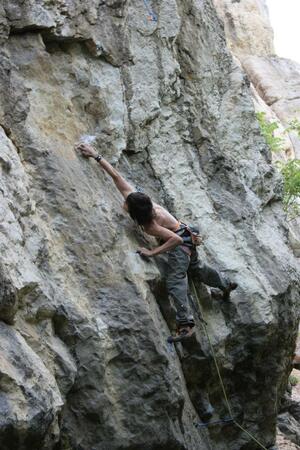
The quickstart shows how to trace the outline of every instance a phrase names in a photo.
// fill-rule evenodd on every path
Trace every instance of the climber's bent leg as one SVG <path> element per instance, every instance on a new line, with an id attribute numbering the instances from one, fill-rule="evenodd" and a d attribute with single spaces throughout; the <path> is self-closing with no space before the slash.
<path id="1" fill-rule="evenodd" d="M 189 271 L 192 276 L 197 276 L 198 280 L 211 287 L 219 288 L 223 293 L 223 298 L 228 299 L 231 291 L 237 288 L 237 284 L 232 282 L 227 278 L 222 276 L 220 272 L 208 265 L 201 261 L 198 256 L 196 248 L 192 250 L 190 265 Z"/>
<path id="2" fill-rule="evenodd" d="M 188 287 L 187 271 L 190 263 L 190 255 L 183 250 L 180 245 L 168 253 L 168 259 L 167 288 L 169 296 L 173 298 L 176 310 L 176 321 L 179 327 L 187 325 L 194 326 L 194 320 L 190 313 L 187 293 Z"/>
<path id="3" fill-rule="evenodd" d="M 196 276 L 198 280 L 209 286 L 218 288 L 222 290 L 226 288 L 228 284 L 228 280 L 222 276 L 219 272 L 203 262 L 199 259 L 196 248 L 192 250 L 190 263 L 189 270 L 192 276 Z"/>

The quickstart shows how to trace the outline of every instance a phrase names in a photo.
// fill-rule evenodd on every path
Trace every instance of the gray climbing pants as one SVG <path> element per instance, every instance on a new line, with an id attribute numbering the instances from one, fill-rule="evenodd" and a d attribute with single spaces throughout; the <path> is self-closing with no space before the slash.
<path id="1" fill-rule="evenodd" d="M 187 275 L 188 271 L 192 277 L 197 277 L 198 280 L 209 286 L 221 289 L 227 288 L 228 280 L 222 277 L 220 273 L 211 267 L 199 260 L 196 248 L 192 248 L 191 254 L 188 254 L 183 248 L 183 246 L 178 246 L 168 253 L 168 266 L 167 279 L 166 279 L 168 294 L 173 298 L 175 306 L 177 312 L 176 316 L 176 320 L 181 323 L 188 319 L 190 315 L 190 311 L 188 299 L 188 279 Z"/>

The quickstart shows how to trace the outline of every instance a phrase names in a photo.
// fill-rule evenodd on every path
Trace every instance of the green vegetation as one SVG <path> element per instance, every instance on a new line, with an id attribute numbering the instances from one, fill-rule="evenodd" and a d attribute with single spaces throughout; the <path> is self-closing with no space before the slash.
<path id="1" fill-rule="evenodd" d="M 294 159 L 287 162 L 277 162 L 277 167 L 278 165 L 280 171 L 283 176 L 284 184 L 284 196 L 283 201 L 285 210 L 288 214 L 290 220 L 299 216 L 300 214 L 300 206 L 299 202 L 300 198 L 300 159 Z"/>
<path id="2" fill-rule="evenodd" d="M 299 381 L 298 377 L 294 376 L 295 375 L 290 375 L 289 378 L 289 382 L 293 387 L 297 385 Z"/>
<path id="3" fill-rule="evenodd" d="M 290 221 L 300 215 L 300 159 L 294 159 L 287 162 L 277 161 L 276 164 L 283 177 L 284 185 L 284 196 L 283 200 L 284 208 Z M 272 152 L 277 153 L 284 150 L 283 145 L 284 141 L 282 138 L 274 136 L 274 131 L 279 128 L 277 122 L 271 122 L 266 119 L 264 112 L 258 112 L 256 115 L 263 135 Z M 297 118 L 289 122 L 289 127 L 284 131 L 286 132 L 295 131 L 300 138 L 300 123 Z"/>
<path id="4" fill-rule="evenodd" d="M 289 122 L 289 126 L 288 127 L 285 131 L 287 132 L 294 131 L 298 134 L 298 137 L 300 137 L 300 123 L 298 119 L 293 119 L 293 120 Z"/>
<path id="5" fill-rule="evenodd" d="M 272 152 L 277 153 L 283 150 L 282 149 L 282 148 L 284 141 L 282 138 L 274 136 L 274 131 L 279 128 L 277 122 L 270 122 L 265 118 L 266 113 L 264 112 L 257 112 L 256 116 L 260 125 L 261 131 L 267 143 L 271 149 Z"/>

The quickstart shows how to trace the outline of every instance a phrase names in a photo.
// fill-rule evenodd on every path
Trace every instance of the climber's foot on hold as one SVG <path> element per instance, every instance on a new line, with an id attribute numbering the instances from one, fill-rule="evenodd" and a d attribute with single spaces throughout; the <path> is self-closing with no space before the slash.
<path id="1" fill-rule="evenodd" d="M 238 286 L 237 283 L 231 282 L 229 282 L 228 286 L 222 291 L 223 293 L 223 300 L 229 300 L 231 292 L 231 291 L 235 290 Z"/>
<path id="2" fill-rule="evenodd" d="M 181 342 L 191 338 L 195 333 L 194 326 L 186 325 L 179 325 L 176 332 L 176 336 L 169 336 L 167 340 L 169 344 L 170 343 Z"/>
<path id="3" fill-rule="evenodd" d="M 236 289 L 238 287 L 237 283 L 231 282 L 229 283 L 228 283 L 227 287 L 222 289 L 211 289 L 211 296 L 216 299 L 219 300 L 223 300 L 227 301 L 230 299 L 230 295 L 232 291 Z"/>

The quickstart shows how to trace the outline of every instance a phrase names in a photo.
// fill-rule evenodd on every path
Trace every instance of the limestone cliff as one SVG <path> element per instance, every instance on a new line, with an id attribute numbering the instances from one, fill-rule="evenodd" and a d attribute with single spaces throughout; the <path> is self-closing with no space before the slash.
<path id="1" fill-rule="evenodd" d="M 184 450 L 256 450 L 258 445 L 232 423 L 207 428 L 194 426 L 204 421 L 229 417 L 202 324 L 197 321 L 197 343 L 191 348 L 170 349 L 165 341 L 174 325 L 174 312 L 164 291 L 164 256 L 144 262 L 135 252 L 138 245 L 153 245 L 135 228 L 122 209 L 120 196 L 94 161 L 86 161 L 74 152 L 73 145 L 83 134 L 94 135 L 96 147 L 133 183 L 139 185 L 156 200 L 190 223 L 197 223 L 205 239 L 200 255 L 240 284 L 228 304 L 212 299 L 207 289 L 195 281 L 207 325 L 235 418 L 268 449 L 274 444 L 277 411 L 289 375 L 298 322 L 299 264 L 290 250 L 281 202 L 281 181 L 271 165 L 270 155 L 256 121 L 248 81 L 227 50 L 222 25 L 210 0 L 194 0 L 150 2 L 118 0 L 28 0 L 1 1 L 0 146 L 1 189 L 0 272 L 1 359 L 0 450 Z"/>
<path id="2" fill-rule="evenodd" d="M 271 27 L 266 0 L 249 0 L 245 1 L 233 0 L 213 0 L 219 16 L 223 22 L 228 45 L 247 75 L 251 84 L 252 96 L 256 110 L 265 112 L 268 121 L 275 121 L 278 125 L 277 135 L 283 140 L 283 152 L 278 156 L 282 159 L 300 158 L 300 138 L 295 131 L 286 132 L 293 120 L 300 120 L 300 66 L 298 62 L 276 56 L 273 43 L 273 31 Z M 300 218 L 289 222 L 289 238 L 296 256 L 300 257 Z"/>
<path id="3" fill-rule="evenodd" d="M 271 27 L 266 0 L 248 0 L 244 2 L 239 0 L 235 1 L 229 0 L 214 0 L 218 13 L 223 20 L 228 44 L 233 53 L 237 56 L 248 76 L 253 86 L 255 101 L 257 94 L 265 104 L 266 112 L 286 128 L 291 120 L 300 118 L 300 66 L 298 62 L 276 56 L 273 43 L 273 31 Z M 300 140 L 296 133 L 289 133 L 291 150 L 299 159 L 300 151 Z M 261 103 L 257 109 L 262 110 Z"/>

